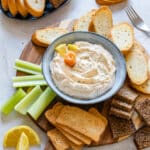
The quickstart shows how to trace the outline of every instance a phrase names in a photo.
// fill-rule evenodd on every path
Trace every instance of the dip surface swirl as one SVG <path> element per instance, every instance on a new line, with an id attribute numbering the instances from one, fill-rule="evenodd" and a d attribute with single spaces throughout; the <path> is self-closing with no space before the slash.
<path id="1" fill-rule="evenodd" d="M 76 63 L 73 67 L 69 67 L 64 61 L 64 58 L 58 53 L 55 54 L 53 59 L 50 64 L 50 68 L 53 80 L 57 88 L 61 91 L 70 96 L 81 99 L 92 99 L 97 97 L 101 95 L 111 88 L 113 86 L 115 79 L 115 73 L 116 69 L 115 62 L 111 54 L 100 45 L 99 45 L 81 41 L 73 43 L 78 46 L 78 50 L 76 53 Z"/>

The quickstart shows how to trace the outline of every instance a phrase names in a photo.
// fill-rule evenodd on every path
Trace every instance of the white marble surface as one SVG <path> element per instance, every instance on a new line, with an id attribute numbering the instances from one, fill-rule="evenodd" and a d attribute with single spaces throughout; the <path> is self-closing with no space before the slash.
<path id="1" fill-rule="evenodd" d="M 30 40 L 31 36 L 35 29 L 41 28 L 62 20 L 67 19 L 72 19 L 77 18 L 84 14 L 93 8 L 97 8 L 99 7 L 95 2 L 95 0 L 71 0 L 71 3 L 55 12 L 43 18 L 36 21 L 21 21 L 13 19 L 9 19 L 0 12 L 0 106 L 10 97 L 14 90 L 12 86 L 11 78 L 15 75 L 15 71 L 13 67 L 15 59 L 18 58 L 27 42 Z M 10 128 L 14 126 L 23 124 L 32 126 L 38 133 L 41 139 L 42 143 L 40 147 L 32 147 L 31 150 L 43 150 L 44 146 L 48 139 L 44 133 L 26 116 L 22 116 L 14 112 L 8 116 L 4 116 L 0 113 L 0 150 L 4 150 L 2 145 L 4 133 Z M 146 23 L 150 25 L 150 12 L 149 14 L 150 6 L 150 0 L 133 0 L 132 2 L 130 1 L 115 5 L 116 6 L 110 6 L 113 12 L 114 24 L 121 22 L 126 22 L 124 21 L 130 22 L 124 10 L 127 3 L 131 3 L 134 7 L 139 13 L 145 21 Z M 110 149 L 115 150 L 136 150 L 132 137 L 124 141 L 116 144 L 106 146 L 91 148 L 86 148 L 84 149 L 99 150 L 106 150 Z M 150 52 L 150 37 L 148 37 L 143 33 L 135 29 L 136 39 L 143 43 L 146 50 Z"/>

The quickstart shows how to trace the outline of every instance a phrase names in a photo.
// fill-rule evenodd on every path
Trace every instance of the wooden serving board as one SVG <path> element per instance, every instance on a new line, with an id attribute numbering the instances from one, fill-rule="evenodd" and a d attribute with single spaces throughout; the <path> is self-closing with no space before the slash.
<path id="1" fill-rule="evenodd" d="M 20 59 L 23 60 L 31 62 L 36 64 L 40 64 L 41 62 L 41 60 L 46 48 L 40 47 L 33 44 L 31 40 L 26 46 L 22 52 Z M 75 105 L 87 110 L 90 107 L 96 107 L 104 116 L 108 118 L 108 112 L 110 104 L 110 100 L 108 100 L 108 101 L 94 105 L 83 106 Z M 114 140 L 112 136 L 111 129 L 110 131 L 110 126 L 108 125 L 106 130 L 104 134 L 103 133 L 103 138 L 96 144 L 91 145 L 93 146 L 97 145 L 97 146 L 109 144 L 117 142 L 117 140 Z M 34 121 L 44 132 L 48 131 L 48 130 L 53 128 L 53 127 L 46 119 L 43 112 L 43 114 L 39 117 L 40 118 L 36 121 Z M 72 31 L 73 21 L 62 21 L 62 22 L 52 25 L 53 27 L 57 27 L 66 28 L 70 31 Z M 64 101 L 59 97 L 55 97 L 57 98 L 49 105 L 47 109 L 52 107 L 57 101 L 61 101 L 65 104 L 74 105 Z M 50 141 L 45 149 L 50 150 L 52 150 L 53 149 L 50 143 Z M 17 72 L 17 76 L 23 75 L 23 73 L 19 72 Z"/>

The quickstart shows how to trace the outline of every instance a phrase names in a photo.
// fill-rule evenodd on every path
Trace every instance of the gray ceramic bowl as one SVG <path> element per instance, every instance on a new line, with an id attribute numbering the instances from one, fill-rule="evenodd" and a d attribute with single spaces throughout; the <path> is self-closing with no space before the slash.
<path id="1" fill-rule="evenodd" d="M 66 34 L 58 38 L 52 43 L 51 44 L 46 51 L 43 57 L 42 64 L 42 68 L 44 76 L 48 84 L 56 93 L 58 95 L 66 101 L 73 103 L 80 104 L 92 104 L 96 103 L 101 102 L 110 98 L 111 97 L 120 89 L 124 82 L 126 77 L 126 69 L 124 57 L 122 55 L 119 50 L 112 42 L 105 38 L 97 34 L 88 32 L 73 32 Z M 84 100 L 75 98 L 65 94 L 58 89 L 53 81 L 51 74 L 50 67 L 50 63 L 53 58 L 55 52 L 54 50 L 56 46 L 62 43 L 73 43 L 76 41 L 85 41 L 96 44 L 100 44 L 107 50 L 111 53 L 115 61 L 116 65 L 116 75 L 115 82 L 112 88 L 102 95 L 98 97 L 97 98 Z"/>

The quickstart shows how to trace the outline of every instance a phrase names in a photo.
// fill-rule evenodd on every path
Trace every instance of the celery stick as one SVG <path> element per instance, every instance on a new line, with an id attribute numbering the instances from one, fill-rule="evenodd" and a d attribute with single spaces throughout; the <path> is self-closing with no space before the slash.
<path id="1" fill-rule="evenodd" d="M 13 80 L 13 87 L 29 87 L 38 85 L 43 86 L 47 85 L 47 83 L 44 78 L 43 75 L 32 75 L 28 76 L 22 76 L 14 77 Z"/>
<path id="2" fill-rule="evenodd" d="M 15 107 L 15 110 L 20 113 L 24 115 L 26 114 L 28 109 L 40 95 L 42 92 L 41 88 L 39 87 L 41 86 L 37 86 L 33 88 L 32 91 L 27 94 Z"/>
<path id="3" fill-rule="evenodd" d="M 45 90 L 35 102 L 31 106 L 27 112 L 31 115 L 29 116 L 32 116 L 33 119 L 37 120 L 42 113 L 45 109 L 52 101 L 56 96 L 56 95 L 48 86 Z"/>
<path id="4" fill-rule="evenodd" d="M 41 66 L 39 65 L 34 64 L 29 62 L 17 59 L 16 59 L 14 68 L 19 71 L 20 71 L 31 74 L 41 74 L 42 72 Z"/>
<path id="5" fill-rule="evenodd" d="M 1 109 L 2 113 L 6 114 L 6 115 L 10 113 L 12 110 L 13 112 L 13 110 L 15 106 L 19 101 L 25 97 L 26 93 L 25 94 L 24 90 L 22 90 L 21 88 L 17 90 L 8 100 L 2 107 Z"/>
<path id="6" fill-rule="evenodd" d="M 13 81 L 16 82 L 23 81 L 27 81 L 40 80 L 44 80 L 44 79 L 43 75 L 27 75 L 25 76 L 21 76 L 13 77 Z"/>

